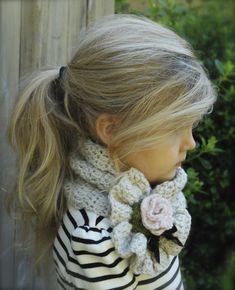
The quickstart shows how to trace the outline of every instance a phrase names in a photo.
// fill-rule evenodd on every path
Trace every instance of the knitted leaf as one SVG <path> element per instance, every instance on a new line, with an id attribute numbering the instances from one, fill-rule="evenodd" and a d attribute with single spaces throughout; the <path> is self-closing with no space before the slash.
<path id="1" fill-rule="evenodd" d="M 143 226 L 142 222 L 140 206 L 141 203 L 135 203 L 134 205 L 133 203 L 132 209 L 133 211 L 131 217 L 130 222 L 132 225 L 132 232 L 138 232 L 142 233 L 147 236 L 151 235 L 151 233 Z"/>

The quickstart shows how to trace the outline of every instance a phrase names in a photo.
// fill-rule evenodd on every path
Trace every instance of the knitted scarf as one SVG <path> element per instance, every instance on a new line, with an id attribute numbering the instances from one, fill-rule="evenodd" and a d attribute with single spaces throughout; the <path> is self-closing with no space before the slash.
<path id="1" fill-rule="evenodd" d="M 80 209 L 84 208 L 97 214 L 109 218 L 113 227 L 112 238 L 116 251 L 122 258 L 129 258 L 130 268 L 134 274 L 142 274 L 155 275 L 161 272 L 170 264 L 172 257 L 178 255 L 186 241 L 190 231 L 191 223 L 191 217 L 186 208 L 186 201 L 182 191 L 187 181 L 187 175 L 181 167 L 177 168 L 174 179 L 161 183 L 152 188 L 142 172 L 133 167 L 122 173 L 116 170 L 107 148 L 88 139 L 84 143 L 78 142 L 77 150 L 72 153 L 69 158 L 70 165 L 76 177 L 71 180 L 65 180 L 64 189 L 68 205 Z M 151 197 L 156 196 L 171 204 L 173 224 L 172 228 L 157 236 L 147 235 L 142 232 L 132 231 L 135 227 L 136 215 L 135 205 L 139 203 L 146 197 Z"/>

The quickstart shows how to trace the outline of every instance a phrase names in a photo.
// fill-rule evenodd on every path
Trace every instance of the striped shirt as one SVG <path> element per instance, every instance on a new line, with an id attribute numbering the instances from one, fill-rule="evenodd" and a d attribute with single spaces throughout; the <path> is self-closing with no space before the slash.
<path id="1" fill-rule="evenodd" d="M 129 268 L 128 259 L 124 259 L 119 256 L 115 250 L 111 237 L 112 230 L 109 219 L 98 215 L 92 212 L 84 210 L 78 210 L 70 207 L 65 214 L 57 235 L 54 242 L 53 255 L 56 269 L 58 285 L 59 289 L 68 290 L 76 289 L 83 290 L 119 290 L 123 289 L 132 290 L 184 290 L 179 265 L 178 257 L 172 257 L 169 267 L 155 277 L 142 274 L 138 275 L 131 272 Z"/>

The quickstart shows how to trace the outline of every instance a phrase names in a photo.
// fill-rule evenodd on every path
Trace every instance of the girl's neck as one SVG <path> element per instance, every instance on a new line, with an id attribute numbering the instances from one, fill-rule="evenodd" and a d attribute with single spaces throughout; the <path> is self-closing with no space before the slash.
<path id="1" fill-rule="evenodd" d="M 150 182 L 150 185 L 152 189 L 156 187 L 156 186 L 160 184 L 161 183 L 155 182 Z"/>

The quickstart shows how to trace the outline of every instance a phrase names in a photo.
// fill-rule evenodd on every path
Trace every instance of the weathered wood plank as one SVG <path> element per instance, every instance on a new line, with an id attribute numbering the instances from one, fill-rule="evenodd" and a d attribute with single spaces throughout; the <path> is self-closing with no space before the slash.
<path id="1" fill-rule="evenodd" d="M 79 34 L 82 27 L 86 26 L 87 5 L 87 0 L 82 0 L 78 1 L 70 0 L 74 4 L 70 5 L 69 4 L 68 17 L 68 24 L 66 33 L 67 37 L 67 56 L 66 60 L 69 60 L 75 51 L 76 51 L 76 47 L 79 40 Z M 77 16 L 78 12 L 79 10 L 79 17 Z"/>
<path id="2" fill-rule="evenodd" d="M 114 0 L 88 0 L 88 13 L 87 15 L 88 19 L 88 23 L 97 19 L 105 15 L 113 14 L 114 12 Z"/>
<path id="3" fill-rule="evenodd" d="M 13 224 L 6 214 L 3 205 L 3 200 L 7 189 L 14 177 L 15 171 L 16 157 L 7 143 L 6 134 L 6 130 L 9 118 L 10 112 L 17 97 L 17 92 L 20 78 L 26 74 L 40 69 L 44 67 L 65 64 L 76 50 L 80 29 L 88 24 L 87 23 L 105 15 L 114 13 L 114 0 L 38 0 L 0 0 L 0 98 L 1 102 L 0 111 L 0 155 L 0 217 L 1 221 L 0 228 L 0 289 L 7 289 L 58 290 L 54 283 L 53 272 L 47 274 L 43 273 L 37 275 L 29 263 L 30 253 L 13 247 L 19 242 L 19 234 L 17 224 Z"/>
<path id="4" fill-rule="evenodd" d="M 43 67 L 63 64 L 67 62 L 71 56 L 73 50 L 77 43 L 80 29 L 86 24 L 86 0 L 69 0 L 65 1 L 61 0 L 54 1 L 36 0 L 32 1 L 22 0 L 22 12 L 21 45 L 21 62 L 20 73 L 23 75 L 28 72 L 38 70 Z"/>
<path id="5" fill-rule="evenodd" d="M 20 43 L 20 11 L 21 5 L 20 1 L 0 1 L 0 82 L 0 156 L 0 209 L 0 219 L 1 223 L 0 230 L 0 289 L 14 289 L 14 267 L 15 253 L 13 245 L 15 236 L 14 225 L 9 219 L 4 210 L 4 198 L 7 188 L 14 176 L 15 156 L 9 147 L 6 137 L 6 129 L 10 111 L 14 101 L 14 97 L 17 93 L 19 77 L 19 65 Z"/>

